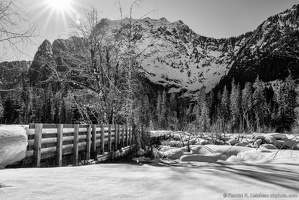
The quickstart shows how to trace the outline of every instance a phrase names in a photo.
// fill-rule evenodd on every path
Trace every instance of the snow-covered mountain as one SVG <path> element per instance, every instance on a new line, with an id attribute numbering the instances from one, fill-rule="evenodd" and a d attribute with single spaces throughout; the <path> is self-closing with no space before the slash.
<path id="1" fill-rule="evenodd" d="M 140 58 L 142 71 L 149 80 L 156 84 L 162 85 L 171 92 L 187 91 L 186 95 L 194 93 L 204 86 L 208 92 L 218 84 L 228 84 L 234 77 L 238 82 L 253 81 L 258 74 L 262 79 L 268 81 L 287 76 L 288 71 L 292 71 L 293 75 L 299 76 L 298 60 L 299 56 L 299 5 L 296 5 L 291 8 L 277 15 L 270 17 L 259 26 L 254 31 L 243 34 L 237 37 L 218 39 L 202 36 L 196 33 L 181 21 L 171 22 L 164 18 L 158 19 L 154 19 L 146 18 L 138 20 L 132 20 L 133 25 L 143 31 L 136 46 L 136 51 L 143 52 L 144 56 Z M 50 61 L 59 55 L 60 51 L 65 51 L 71 48 L 76 51 L 76 47 L 72 42 L 73 38 L 65 40 L 61 39 L 55 40 L 51 45 L 47 40 L 42 44 L 36 54 L 31 66 L 34 71 L 38 71 L 43 68 L 40 63 L 40 60 L 48 59 Z M 128 22 L 128 18 L 121 20 L 113 20 L 103 19 L 96 27 L 93 33 L 97 34 L 104 30 L 107 36 L 114 30 L 121 27 L 121 24 Z"/>
<path id="2" fill-rule="evenodd" d="M 180 20 L 175 22 L 170 22 L 164 18 L 156 19 L 145 18 L 138 20 L 132 20 L 133 25 L 141 28 L 143 35 L 138 44 L 137 51 L 142 52 L 144 56 L 140 58 L 141 65 L 147 78 L 154 83 L 162 85 L 169 89 L 169 92 L 177 92 L 183 89 L 190 92 L 199 90 L 204 85 L 207 91 L 214 87 L 228 71 L 234 62 L 234 59 L 239 51 L 245 44 L 247 40 L 248 34 L 246 34 L 236 37 L 221 39 L 216 39 L 202 36 L 196 33 Z M 127 23 L 130 19 L 126 19 L 114 21 L 106 19 L 102 20 L 96 29 L 104 29 L 108 32 L 115 29 L 120 28 L 122 23 Z"/>
<path id="3" fill-rule="evenodd" d="M 236 79 L 239 81 L 253 81 L 257 75 L 266 80 L 272 80 L 285 77 L 290 70 L 295 74 L 299 74 L 297 67 L 299 55 L 299 38 L 299 5 L 296 5 L 291 8 L 266 20 L 252 32 L 249 32 L 236 37 L 217 39 L 202 36 L 196 33 L 181 21 L 171 22 L 164 18 L 158 19 L 153 19 L 147 18 L 131 21 L 134 26 L 141 30 L 142 36 L 139 40 L 136 51 L 143 52 L 144 56 L 140 58 L 141 65 L 144 73 L 151 82 L 165 86 L 169 92 L 177 92 L 183 90 L 193 94 L 203 86 L 209 91 L 218 84 L 221 79 Z M 122 23 L 128 23 L 130 19 L 126 19 L 120 20 L 112 20 L 104 19 L 99 23 L 94 32 L 99 32 L 105 30 L 108 35 L 114 30 L 120 28 Z"/>

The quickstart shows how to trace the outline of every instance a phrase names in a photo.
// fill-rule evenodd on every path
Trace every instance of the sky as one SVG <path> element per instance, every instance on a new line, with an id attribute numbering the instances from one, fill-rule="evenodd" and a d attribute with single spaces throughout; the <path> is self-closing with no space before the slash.
<path id="1" fill-rule="evenodd" d="M 294 5 L 299 3 L 299 0 L 142 0 L 140 5 L 133 8 L 133 18 L 140 18 L 145 16 L 156 19 L 164 17 L 171 22 L 181 20 L 193 30 L 200 35 L 217 38 L 236 36 L 254 30 L 260 24 L 269 17 L 290 8 Z M 129 15 L 129 10 L 130 6 L 134 0 L 20 0 L 22 9 L 30 16 L 29 24 L 36 24 L 39 35 L 34 40 L 34 44 L 22 45 L 24 53 L 12 54 L 6 60 L 32 60 L 36 51 L 43 40 L 47 39 L 51 42 L 58 38 L 68 38 L 71 34 L 68 22 L 68 18 L 78 22 L 84 18 L 84 9 L 89 8 L 92 6 L 98 9 L 101 13 L 101 17 L 112 19 L 120 19 Z M 119 4 L 121 5 L 123 16 L 120 13 Z"/>

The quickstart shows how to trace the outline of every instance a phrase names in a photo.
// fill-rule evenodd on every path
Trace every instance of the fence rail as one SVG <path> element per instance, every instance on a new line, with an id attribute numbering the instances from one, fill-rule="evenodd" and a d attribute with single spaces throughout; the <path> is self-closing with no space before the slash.
<path id="1" fill-rule="evenodd" d="M 125 147 L 131 146 L 134 143 L 132 135 L 132 127 L 120 125 L 106 125 L 102 124 L 98 125 L 66 124 L 30 124 L 27 130 L 28 140 L 27 157 L 33 156 L 33 162 L 34 166 L 39 167 L 41 166 L 41 160 L 52 158 L 55 158 L 56 166 L 62 166 L 62 161 L 63 155 L 67 155 L 72 154 L 72 165 L 78 165 L 79 152 L 83 152 L 85 155 L 85 159 L 88 160 L 92 157 L 97 159 L 98 154 L 111 153 L 115 156 L 115 152 Z"/>

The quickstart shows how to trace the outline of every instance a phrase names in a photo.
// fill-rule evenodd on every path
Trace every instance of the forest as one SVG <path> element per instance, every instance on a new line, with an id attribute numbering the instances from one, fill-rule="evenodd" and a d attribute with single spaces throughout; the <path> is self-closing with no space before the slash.
<path id="1" fill-rule="evenodd" d="M 182 93 L 167 93 L 166 88 L 152 84 L 145 79 L 140 79 L 139 85 L 138 98 L 134 103 L 133 109 L 135 121 L 151 129 L 159 129 L 188 130 L 192 127 L 201 132 L 248 132 L 257 131 L 261 132 L 274 131 L 282 132 L 292 130 L 297 124 L 297 112 L 298 107 L 297 98 L 297 86 L 291 74 L 284 80 L 277 80 L 269 82 L 264 82 L 257 77 L 254 83 L 247 82 L 242 89 L 238 83 L 233 82 L 217 92 L 213 90 L 207 94 L 204 87 L 196 93 L 197 101 L 192 101 L 188 98 L 182 97 Z M 63 88 L 64 94 L 56 89 L 52 84 L 47 84 L 46 88 L 32 87 L 25 78 L 20 84 L 17 91 L 1 92 L 1 98 L 0 109 L 1 123 L 6 124 L 22 124 L 34 122 L 49 123 L 109 123 L 126 124 L 126 114 L 122 107 L 124 102 L 120 97 L 114 97 L 109 93 L 108 98 L 104 100 L 109 109 L 97 107 L 88 100 L 94 100 L 91 94 L 85 94 L 81 89 L 77 90 L 71 87 L 67 88 Z M 115 107 L 120 107 L 119 112 L 112 113 Z M 112 101 L 120 100 L 117 102 L 113 102 L 113 106 L 109 107 Z"/>

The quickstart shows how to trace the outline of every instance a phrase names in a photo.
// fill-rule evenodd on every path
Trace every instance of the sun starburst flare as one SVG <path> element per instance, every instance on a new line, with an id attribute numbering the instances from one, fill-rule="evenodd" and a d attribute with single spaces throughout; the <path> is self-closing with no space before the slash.
<path id="1" fill-rule="evenodd" d="M 67 19 L 71 19 L 77 23 L 79 23 L 80 18 L 77 10 L 79 6 L 77 2 L 74 0 L 43 0 L 39 3 L 38 7 L 43 9 L 40 9 L 39 14 L 41 17 L 46 16 L 44 23 L 44 30 L 42 31 L 45 31 L 47 27 L 51 27 L 52 30 L 58 29 L 58 27 L 67 27 Z"/>
<path id="2" fill-rule="evenodd" d="M 57 11 L 62 13 L 69 12 L 73 9 L 72 7 L 74 2 L 71 0 L 45 0 L 45 2 L 52 10 Z"/>

